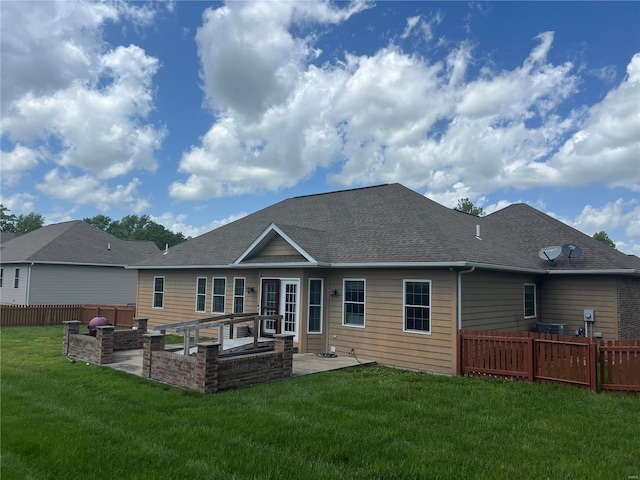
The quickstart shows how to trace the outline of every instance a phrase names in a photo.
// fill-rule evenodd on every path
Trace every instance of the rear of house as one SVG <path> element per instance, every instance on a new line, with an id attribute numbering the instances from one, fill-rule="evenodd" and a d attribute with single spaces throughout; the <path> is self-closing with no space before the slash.
<path id="1" fill-rule="evenodd" d="M 293 198 L 276 204 L 129 267 L 138 270 L 137 310 L 152 326 L 224 314 L 248 312 L 283 315 L 282 331 L 293 334 L 295 347 L 301 352 L 351 354 L 392 366 L 452 374 L 455 370 L 457 329 L 535 330 L 540 322 L 564 324 L 572 332 L 583 326 L 584 309 L 595 311 L 594 329 L 606 339 L 638 337 L 640 291 L 640 259 L 616 251 L 527 206 L 514 205 L 483 219 L 445 208 L 398 184 Z M 555 244 L 580 244 L 584 253 L 580 258 L 559 258 L 553 262 L 539 258 L 540 248 Z M 261 324 L 261 335 L 272 335 L 276 330 L 273 320 Z"/>

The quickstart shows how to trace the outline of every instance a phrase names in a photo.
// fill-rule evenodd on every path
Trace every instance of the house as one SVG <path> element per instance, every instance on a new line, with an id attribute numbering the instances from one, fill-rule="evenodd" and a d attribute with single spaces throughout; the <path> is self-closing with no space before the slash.
<path id="1" fill-rule="evenodd" d="M 138 269 L 137 316 L 148 317 L 150 326 L 240 312 L 284 315 L 282 330 L 292 334 L 299 352 L 352 354 L 388 365 L 450 374 L 455 372 L 457 329 L 534 330 L 539 322 L 563 324 L 572 332 L 585 326 L 585 310 L 592 310 L 595 321 L 586 327 L 606 339 L 640 338 L 640 258 L 622 253 L 526 205 L 516 204 L 481 218 L 444 207 L 399 184 L 386 185 L 290 198 L 127 267 Z M 263 321 L 261 334 L 268 335 L 275 331 L 274 321 Z M 572 246 L 568 256 L 549 246 Z M 542 259 L 539 252 L 545 250 L 553 260 Z"/>
<path id="2" fill-rule="evenodd" d="M 0 303 L 22 305 L 77 304 L 119 305 L 136 303 L 137 272 L 124 269 L 126 264 L 134 263 L 161 250 L 152 242 L 121 240 L 82 221 L 71 221 L 49 225 L 2 243 L 0 247 Z"/>

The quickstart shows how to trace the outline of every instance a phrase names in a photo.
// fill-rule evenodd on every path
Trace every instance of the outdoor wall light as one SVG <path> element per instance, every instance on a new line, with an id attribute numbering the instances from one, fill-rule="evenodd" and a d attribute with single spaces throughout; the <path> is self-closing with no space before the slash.
<path id="1" fill-rule="evenodd" d="M 255 292 L 254 287 L 250 286 L 252 287 L 248 287 L 246 291 L 247 291 L 247 294 L 251 294 Z"/>
<path id="2" fill-rule="evenodd" d="M 338 293 L 336 289 L 330 289 L 329 288 L 328 293 L 331 297 L 337 296 Z"/>

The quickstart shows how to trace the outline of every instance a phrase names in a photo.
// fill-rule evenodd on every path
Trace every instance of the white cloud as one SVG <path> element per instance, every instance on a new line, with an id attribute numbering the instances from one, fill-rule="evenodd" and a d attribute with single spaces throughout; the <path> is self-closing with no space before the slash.
<path id="1" fill-rule="evenodd" d="M 68 168 L 76 167 L 104 178 L 121 176 L 135 169 L 154 171 L 156 167 L 155 154 L 166 135 L 166 130 L 144 122 L 154 107 L 152 79 L 159 67 L 159 62 L 136 46 L 120 47 L 107 51 L 102 39 L 102 29 L 105 23 L 127 18 L 137 25 L 146 25 L 153 19 L 154 11 L 151 7 L 120 3 L 68 2 L 38 2 L 36 9 L 30 2 L 2 2 L 2 131 L 7 139 L 41 151 L 41 156 Z"/>
<path id="2" fill-rule="evenodd" d="M 19 182 L 22 175 L 25 171 L 35 168 L 38 164 L 38 158 L 42 155 L 38 150 L 26 147 L 20 144 L 16 144 L 12 150 L 7 152 L 2 151 L 2 160 L 0 163 L 1 180 L 3 184 L 10 186 L 15 185 Z"/>
<path id="3" fill-rule="evenodd" d="M 332 168 L 326 179 L 336 185 L 347 186 L 396 181 L 446 200 L 459 193 L 451 185 L 462 184 L 476 198 L 503 187 L 522 189 L 539 186 L 575 186 L 598 180 L 631 188 L 637 175 L 632 150 L 639 148 L 638 139 L 633 140 L 633 95 L 637 95 L 635 57 L 631 62 L 627 79 L 599 104 L 564 112 L 564 103 L 577 93 L 580 81 L 571 63 L 555 65 L 547 60 L 553 44 L 553 31 L 538 34 L 529 55 L 515 69 L 496 72 L 488 64 L 479 66 L 478 78 L 467 78 L 470 65 L 478 63 L 471 45 L 465 42 L 453 47 L 443 62 L 432 62 L 418 54 L 409 54 L 392 44 L 367 57 L 345 54 L 345 60 L 319 66 L 312 63 L 315 58 L 314 36 L 295 37 L 293 27 L 302 25 L 308 30 L 324 22 L 324 17 L 297 10 L 296 4 L 231 3 L 216 10 L 208 10 L 197 37 L 207 98 L 217 117 L 201 143 L 184 152 L 179 168 L 188 178 L 172 183 L 169 195 L 186 200 L 282 189 L 311 176 L 320 168 Z M 583 158 L 564 152 L 580 138 L 580 131 L 603 138 L 590 146 L 593 162 L 601 155 L 612 163 L 604 179 L 602 168 L 582 168 Z M 421 20 L 408 18 L 406 34 Z M 435 28 L 443 18 L 437 16 L 431 23 Z"/>
<path id="4" fill-rule="evenodd" d="M 419 15 L 407 18 L 407 24 L 403 33 L 400 37 L 404 39 L 407 38 L 411 33 L 411 32 L 418 23 L 421 17 L 420 15 Z"/>
<path id="5" fill-rule="evenodd" d="M 53 169 L 46 174 L 43 182 L 37 185 L 38 190 L 52 198 L 66 200 L 79 205 L 93 205 L 100 211 L 107 211 L 115 207 L 124 207 L 136 214 L 140 214 L 150 207 L 150 203 L 144 199 L 139 197 L 137 190 L 140 184 L 139 180 L 135 178 L 127 184 L 111 186 L 88 174 L 75 177 L 68 172 L 61 174 L 58 169 Z"/>
<path id="6" fill-rule="evenodd" d="M 34 195 L 27 193 L 15 194 L 17 195 L 8 196 L 0 195 L 0 204 L 9 209 L 11 213 L 17 216 L 21 214 L 27 214 L 33 212 L 33 210 L 36 199 Z"/>
<path id="7" fill-rule="evenodd" d="M 150 216 L 151 220 L 162 225 L 169 230 L 175 233 L 181 233 L 186 237 L 195 237 L 203 234 L 244 217 L 248 214 L 244 212 L 231 215 L 225 218 L 218 220 L 214 220 L 204 225 L 199 226 L 195 226 L 185 223 L 188 217 L 184 214 L 175 215 L 170 212 L 166 212 L 159 216 Z"/>

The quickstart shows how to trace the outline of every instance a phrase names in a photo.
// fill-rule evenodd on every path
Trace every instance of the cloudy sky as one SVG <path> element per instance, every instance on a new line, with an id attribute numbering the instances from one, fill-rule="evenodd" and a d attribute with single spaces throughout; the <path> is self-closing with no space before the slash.
<path id="1" fill-rule="evenodd" d="M 623 252 L 640 255 L 640 2 L 317 2 L 313 1 L 104 3 L 0 1 L 1 31 L 1 203 L 15 214 L 38 212 L 50 223 L 106 214 L 116 221 L 128 214 L 147 214 L 171 230 L 194 236 L 289 197 L 397 181 L 448 207 L 466 196 L 489 213 L 515 202 L 527 203 L 590 235 L 604 229 Z"/>

